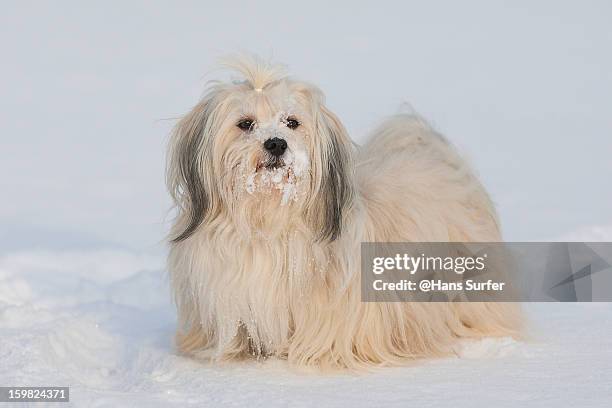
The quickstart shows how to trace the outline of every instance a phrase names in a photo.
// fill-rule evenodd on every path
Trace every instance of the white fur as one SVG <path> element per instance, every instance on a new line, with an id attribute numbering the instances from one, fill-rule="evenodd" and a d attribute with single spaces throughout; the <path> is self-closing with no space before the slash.
<path id="1" fill-rule="evenodd" d="M 354 147 L 338 119 L 325 107 L 321 91 L 311 85 L 286 77 L 279 68 L 255 58 L 242 58 L 229 63 L 245 77 L 243 82 L 212 84 L 201 102 L 178 124 L 169 149 L 168 184 L 178 210 L 169 259 L 169 270 L 180 323 L 177 334 L 178 348 L 185 353 L 216 360 L 272 356 L 281 357 L 298 366 L 357 369 L 375 365 L 401 364 L 413 359 L 451 354 L 457 338 L 518 335 L 521 324 L 519 308 L 508 303 L 363 303 L 360 299 L 360 242 L 365 241 L 501 241 L 496 212 L 480 182 L 450 144 L 417 116 L 397 115 L 383 122 L 363 147 Z M 261 143 L 274 135 L 285 139 L 289 146 L 283 166 L 274 169 L 261 167 L 267 158 Z M 257 120 L 254 130 L 245 133 L 234 125 L 247 114 Z M 283 124 L 290 114 L 298 118 L 301 126 L 293 131 Z M 192 233 L 183 234 L 192 223 Z"/>

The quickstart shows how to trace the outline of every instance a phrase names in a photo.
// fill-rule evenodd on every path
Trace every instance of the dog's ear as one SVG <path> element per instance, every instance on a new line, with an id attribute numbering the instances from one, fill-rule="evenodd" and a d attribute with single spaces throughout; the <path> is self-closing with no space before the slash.
<path id="1" fill-rule="evenodd" d="M 345 129 L 337 117 L 322 104 L 315 117 L 316 130 L 320 137 L 322 145 L 320 162 L 316 169 L 320 174 L 317 188 L 310 206 L 309 218 L 313 220 L 315 228 L 320 232 L 317 238 L 321 241 L 335 241 L 340 235 L 345 221 L 346 213 L 351 206 L 354 198 L 355 192 L 353 153 L 353 145 Z"/>
<path id="2" fill-rule="evenodd" d="M 167 186 L 179 212 L 171 241 L 175 243 L 189 238 L 210 214 L 215 206 L 212 197 L 215 186 L 210 184 L 207 179 L 207 175 L 212 171 L 209 164 L 212 146 L 212 127 L 209 119 L 214 108 L 211 97 L 206 97 L 199 103 L 185 116 L 176 125 L 169 145 L 166 175 Z"/>

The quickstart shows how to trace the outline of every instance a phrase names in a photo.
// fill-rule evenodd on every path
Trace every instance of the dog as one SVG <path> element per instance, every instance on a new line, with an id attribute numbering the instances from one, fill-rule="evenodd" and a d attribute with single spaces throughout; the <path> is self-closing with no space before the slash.
<path id="1" fill-rule="evenodd" d="M 240 74 L 242 80 L 210 83 L 198 104 L 177 123 L 168 146 L 167 183 L 177 214 L 171 229 L 168 268 L 178 315 L 177 346 L 182 353 L 211 361 L 274 357 L 286 359 L 293 367 L 360 370 L 375 366 L 399 365 L 420 359 L 454 354 L 459 339 L 519 335 L 522 321 L 519 307 L 509 303 L 474 303 L 362 302 L 360 296 L 360 242 L 502 241 L 497 214 L 487 192 L 451 144 L 415 114 L 398 114 L 387 119 L 373 132 L 365 146 L 354 145 L 337 116 L 325 104 L 324 95 L 317 87 L 288 76 L 282 67 L 253 56 L 238 56 L 223 64 Z"/>

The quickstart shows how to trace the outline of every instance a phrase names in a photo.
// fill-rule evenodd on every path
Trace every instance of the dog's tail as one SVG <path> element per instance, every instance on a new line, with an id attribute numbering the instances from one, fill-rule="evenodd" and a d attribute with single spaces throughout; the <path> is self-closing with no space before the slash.
<path id="1" fill-rule="evenodd" d="M 427 121 L 417 114 L 409 113 L 403 113 L 390 116 L 380 124 L 370 135 L 361 150 L 360 161 L 366 161 L 373 158 L 380 158 L 384 159 L 397 154 L 405 155 L 406 153 L 427 150 L 442 150 L 446 155 L 451 149 L 454 154 L 454 148 L 444 136 L 436 131 Z"/>
<path id="2" fill-rule="evenodd" d="M 396 231 L 385 238 L 402 241 L 472 241 L 495 242 L 501 241 L 501 233 L 495 209 L 485 189 L 467 161 L 463 159 L 455 147 L 423 119 L 416 114 L 398 114 L 389 118 L 376 128 L 365 145 L 360 148 L 357 157 L 357 181 L 363 202 L 372 217 L 380 221 L 388 218 L 385 229 Z M 414 224 L 411 228 L 395 229 L 392 219 L 400 217 Z M 409 232 L 423 229 L 422 233 L 411 236 Z M 439 220 L 438 224 L 430 221 Z"/>

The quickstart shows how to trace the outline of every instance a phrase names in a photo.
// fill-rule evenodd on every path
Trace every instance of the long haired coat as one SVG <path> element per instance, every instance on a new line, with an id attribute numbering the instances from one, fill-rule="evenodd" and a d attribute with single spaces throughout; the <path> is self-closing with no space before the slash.
<path id="1" fill-rule="evenodd" d="M 401 364 L 413 359 L 451 354 L 458 338 L 517 335 L 521 326 L 518 307 L 504 303 L 362 303 L 360 297 L 360 243 L 364 241 L 400 242 L 465 241 L 490 242 L 502 241 L 496 213 L 486 191 L 452 146 L 421 119 L 412 115 L 396 115 L 383 122 L 363 147 L 354 146 L 338 118 L 325 106 L 323 93 L 312 85 L 287 77 L 282 69 L 256 58 L 237 58 L 228 64 L 242 75 L 243 81 L 211 83 L 200 102 L 177 124 L 169 146 L 167 180 L 178 214 L 172 229 L 169 268 L 174 296 L 178 309 L 177 347 L 184 353 L 217 361 L 276 355 L 297 366 L 358 369 L 374 365 Z"/>

